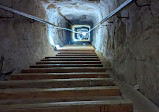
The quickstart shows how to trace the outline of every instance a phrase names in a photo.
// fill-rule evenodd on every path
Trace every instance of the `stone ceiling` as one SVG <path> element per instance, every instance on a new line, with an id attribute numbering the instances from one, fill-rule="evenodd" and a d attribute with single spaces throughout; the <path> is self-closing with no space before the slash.
<path id="1" fill-rule="evenodd" d="M 93 22 L 96 23 L 102 19 L 102 16 L 101 7 L 106 7 L 101 5 L 106 4 L 108 5 L 110 3 L 106 0 L 41 0 L 45 9 L 49 16 L 53 16 L 52 19 L 54 16 L 54 20 L 56 18 L 60 19 L 61 18 L 60 16 L 64 17 L 64 18 L 69 20 L 70 21 L 76 21 L 76 20 Z"/>

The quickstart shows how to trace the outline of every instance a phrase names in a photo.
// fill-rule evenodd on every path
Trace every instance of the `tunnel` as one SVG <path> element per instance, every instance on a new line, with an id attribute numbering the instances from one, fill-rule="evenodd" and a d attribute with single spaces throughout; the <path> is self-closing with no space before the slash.
<path id="1" fill-rule="evenodd" d="M 0 0 L 0 5 L 2 5 L 35 17 L 39 18 L 43 21 L 48 22 L 49 24 L 32 19 L 0 8 L 0 58 L 1 56 L 0 65 L 0 84 L 2 84 L 5 80 L 9 80 L 11 75 L 21 73 L 21 70 L 29 68 L 29 66 L 34 64 L 45 57 L 55 56 L 59 48 L 63 48 L 70 46 L 73 48 L 80 46 L 83 48 L 87 48 L 89 46 L 95 50 L 95 52 L 104 66 L 105 70 L 109 72 L 116 82 L 122 89 L 123 93 L 132 100 L 134 107 L 134 112 L 159 112 L 159 82 L 158 84 L 159 76 L 159 10 L 159 0 L 134 0 L 100 24 L 98 24 L 124 3 L 131 0 Z M 0 86 L 0 96 L 4 89 Z M 90 31 L 95 25 L 99 25 L 91 31 Z M 0 99 L 0 105 L 2 104 L 3 100 Z M 118 111 L 121 112 L 133 112 L 131 111 Z M 103 112 L 108 112 L 110 111 L 103 110 Z M 2 76 L 6 73 L 6 77 Z M 92 51 L 86 51 L 88 52 L 92 53 Z M 20 112 L 19 110 L 14 112 Z M 90 112 L 88 109 L 86 112 Z M 109 112 L 115 112 L 114 110 Z M 74 59 L 72 55 L 72 60 Z"/>

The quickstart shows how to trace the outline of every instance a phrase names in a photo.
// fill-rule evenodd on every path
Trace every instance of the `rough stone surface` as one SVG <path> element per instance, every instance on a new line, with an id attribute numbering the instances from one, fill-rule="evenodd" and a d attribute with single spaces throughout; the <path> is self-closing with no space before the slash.
<path id="1" fill-rule="evenodd" d="M 101 12 L 99 7 L 98 9 L 98 4 L 100 8 L 100 6 L 98 0 L 94 1 L 86 0 L 67 0 L 69 1 L 63 0 L 54 1 L 52 0 L 41 0 L 46 10 L 48 16 L 48 20 L 58 26 L 63 27 L 71 28 L 72 25 L 87 25 L 94 26 L 92 25 L 96 23 L 95 22 L 99 21 L 101 17 Z M 50 29 L 49 28 L 50 38 L 53 38 L 54 42 L 51 42 L 52 46 L 53 45 L 59 44 L 61 46 L 65 45 L 71 42 L 72 42 L 71 37 L 72 33 L 68 31 L 62 30 L 57 30 L 54 28 Z M 59 23 L 61 24 L 58 24 Z M 64 33 L 61 33 L 62 32 Z M 54 36 L 55 35 L 57 36 Z"/>
<path id="2" fill-rule="evenodd" d="M 104 65 L 109 69 L 111 68 L 118 78 L 127 82 L 133 86 L 139 85 L 139 91 L 142 93 L 157 105 L 159 106 L 159 82 L 158 84 L 159 76 L 159 49 L 158 51 L 159 43 L 159 37 L 158 39 L 159 31 L 159 4 L 158 0 L 137 0 L 137 5 L 133 3 L 99 27 L 93 31 L 93 39 L 92 43 L 95 47 L 97 51 L 102 52 L 97 54 L 101 57 L 103 55 L 106 59 L 102 58 Z M 27 67 L 42 58 L 42 57 L 52 55 L 53 52 L 51 45 L 59 45 L 62 46 L 68 44 L 68 37 L 71 37 L 70 32 L 62 30 L 57 29 L 49 25 L 47 26 L 43 24 L 15 15 L 14 19 L 0 19 L 0 39 L 1 37 L 0 46 L 0 56 L 5 56 L 5 63 L 3 71 L 6 72 L 14 70 L 17 71 Z M 87 22 L 91 23 L 91 27 L 95 25 L 101 20 L 105 17 L 113 10 L 126 0 L 100 0 L 100 2 L 97 0 L 29 0 L 0 0 L 0 3 L 39 17 L 45 19 L 50 22 L 58 26 L 71 28 L 70 22 L 74 24 L 84 24 Z M 0 14 L 4 16 L 12 16 L 12 14 L 1 11 L 0 10 Z M 123 17 L 129 17 L 128 19 L 124 18 L 119 18 L 116 16 Z M 47 36 L 49 39 L 49 46 Z M 69 21 L 65 20 L 68 19 Z"/>
<path id="3" fill-rule="evenodd" d="M 159 82 L 158 84 L 159 76 L 159 49 L 158 51 L 159 43 L 159 37 L 158 39 L 159 31 L 159 8 L 159 4 L 158 0 L 137 0 L 138 7 L 135 3 L 133 3 L 128 7 L 116 15 L 126 17 L 130 16 L 129 17 L 129 19 L 125 19 L 117 18 L 117 16 L 115 16 L 108 21 L 114 23 L 109 23 L 107 26 L 107 35 L 103 37 L 105 38 L 105 42 L 103 41 L 102 45 L 97 48 L 101 52 L 103 52 L 103 54 L 110 63 L 113 70 L 119 78 L 127 82 L 133 86 L 138 85 L 139 85 L 139 91 L 142 93 L 157 105 L 159 106 Z M 123 2 L 123 0 L 115 1 L 117 0 L 112 0 L 112 5 L 110 5 L 110 11 L 114 9 L 118 6 Z M 142 6 L 142 5 L 146 5 L 147 6 Z"/>
<path id="4" fill-rule="evenodd" d="M 1 48 L 0 52 L 0 56 L 4 56 L 4 60 L 3 73 L 5 73 L 11 71 L 19 72 L 22 69 L 29 67 L 29 65 L 35 64 L 35 62 L 46 56 L 52 56 L 54 51 L 52 46 L 48 44 L 47 33 L 46 25 L 35 21 L 33 21 L 17 15 L 16 14 L 14 18 L 6 18 L 0 19 L 0 48 Z M 41 18 L 47 18 L 45 11 L 42 6 L 38 1 L 39 0 L 25 0 L 23 1 L 19 0 L 13 1 L 15 0 L 1 0 L 0 3 L 1 4 L 5 5 L 24 12 L 37 16 Z M 2 10 L 0 10 L 0 15 L 3 16 L 12 16 L 12 14 L 8 13 L 8 15 Z"/>

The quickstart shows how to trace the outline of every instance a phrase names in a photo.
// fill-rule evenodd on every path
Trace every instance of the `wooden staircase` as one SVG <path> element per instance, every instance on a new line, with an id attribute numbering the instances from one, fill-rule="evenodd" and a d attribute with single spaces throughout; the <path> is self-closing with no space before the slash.
<path id="1" fill-rule="evenodd" d="M 60 50 L 56 56 L 57 57 L 47 57 L 39 62 L 35 65 L 26 70 L 22 70 L 22 73 L 12 75 L 10 81 L 4 81 L 0 82 L 0 112 L 133 112 L 133 106 L 131 101 L 125 99 L 121 96 L 120 87 L 116 86 L 112 78 L 106 73 L 105 69 L 98 58 L 94 50 L 83 50 L 79 49 L 73 50 L 66 49 L 64 50 Z"/>

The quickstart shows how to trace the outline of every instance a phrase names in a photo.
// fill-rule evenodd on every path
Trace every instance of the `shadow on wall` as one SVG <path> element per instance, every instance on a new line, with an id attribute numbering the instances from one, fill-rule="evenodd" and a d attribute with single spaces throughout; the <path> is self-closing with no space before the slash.
<path id="1" fill-rule="evenodd" d="M 10 76 L 14 71 L 14 70 L 7 72 L 4 71 L 8 69 L 6 68 L 10 66 L 9 64 L 9 62 L 8 64 L 4 57 L 1 57 L 0 62 L 0 81 L 3 80 L 9 80 Z"/>

